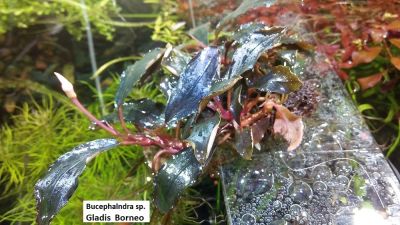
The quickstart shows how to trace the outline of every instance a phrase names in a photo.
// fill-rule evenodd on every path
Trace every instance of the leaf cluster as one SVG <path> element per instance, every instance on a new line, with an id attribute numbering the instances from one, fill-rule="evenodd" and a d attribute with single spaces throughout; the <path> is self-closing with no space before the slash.
<path id="1" fill-rule="evenodd" d="M 290 93 L 300 90 L 302 83 L 282 56 L 287 47 L 297 43 L 290 39 L 284 27 L 268 27 L 262 24 L 254 23 L 244 24 L 237 32 L 229 32 L 235 19 L 251 8 L 272 5 L 275 1 L 246 1 L 217 25 L 214 34 L 214 39 L 210 40 L 208 23 L 188 32 L 194 41 L 175 46 L 168 44 L 164 47 L 151 50 L 122 73 L 120 83 L 114 99 L 115 111 L 100 122 L 84 109 L 77 98 L 71 97 L 73 103 L 98 126 L 113 135 L 113 139 L 98 139 L 78 146 L 58 159 L 45 176 L 36 183 L 35 188 L 38 212 L 37 221 L 41 224 L 48 224 L 55 215 L 65 204 L 71 194 L 75 191 L 77 178 L 90 160 L 98 154 L 117 145 L 139 145 L 144 147 L 144 153 L 156 174 L 154 178 L 154 203 L 161 212 L 168 213 L 184 190 L 195 183 L 208 168 L 213 156 L 218 150 L 217 146 L 232 146 L 237 154 L 246 159 L 251 159 L 254 147 L 261 150 L 264 137 L 275 135 L 283 136 L 288 143 L 288 150 L 294 150 L 300 145 L 303 133 L 303 124 L 300 116 L 293 114 L 283 105 Z M 135 86 L 150 82 L 154 83 L 167 99 L 166 105 L 147 99 L 126 100 Z M 56 185 L 66 180 L 71 181 L 74 185 Z M 53 188 L 57 188 L 57 192 L 49 193 Z M 226 34 L 218 36 L 223 29 Z"/>

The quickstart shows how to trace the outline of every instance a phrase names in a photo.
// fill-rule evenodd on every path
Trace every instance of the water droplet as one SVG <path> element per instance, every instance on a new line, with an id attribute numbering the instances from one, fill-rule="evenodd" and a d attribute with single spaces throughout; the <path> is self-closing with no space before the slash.
<path id="1" fill-rule="evenodd" d="M 256 219 L 254 215 L 247 213 L 243 215 L 241 219 L 241 223 L 239 224 L 244 225 L 254 225 L 256 223 Z"/>
<path id="2" fill-rule="evenodd" d="M 302 181 L 297 181 L 290 185 L 289 190 L 290 195 L 295 202 L 299 203 L 303 202 L 306 202 L 312 198 L 313 192 L 310 186 L 306 183 Z"/>
<path id="3" fill-rule="evenodd" d="M 290 212 L 291 216 L 295 217 L 299 217 L 300 216 L 302 211 L 302 207 L 301 206 L 297 204 L 293 204 L 290 208 Z"/>
<path id="4" fill-rule="evenodd" d="M 351 171 L 352 173 L 352 168 L 350 164 L 348 162 L 344 161 L 340 161 L 335 164 L 336 171 L 335 169 L 335 172 L 339 175 L 348 175 Z"/>
<path id="5" fill-rule="evenodd" d="M 274 182 L 274 178 L 273 173 L 262 170 L 263 171 L 256 170 L 252 170 L 254 171 L 246 171 L 243 175 L 239 176 L 240 178 L 237 183 L 238 193 L 240 195 L 244 197 L 245 198 L 252 197 L 256 195 L 262 194 L 266 192 L 270 191 L 273 186 Z"/>
<path id="6" fill-rule="evenodd" d="M 315 180 L 320 181 L 327 181 L 331 179 L 332 175 L 332 173 L 329 167 L 325 165 L 320 165 L 316 167 L 315 167 L 312 172 L 312 176 Z"/>
<path id="7" fill-rule="evenodd" d="M 335 178 L 335 186 L 336 186 L 338 190 L 343 190 L 347 189 L 349 183 L 349 179 L 346 176 L 340 175 Z"/>
<path id="8" fill-rule="evenodd" d="M 273 202 L 273 207 L 275 210 L 279 210 L 282 206 L 282 203 L 278 200 L 277 200 Z"/>
<path id="9" fill-rule="evenodd" d="M 326 191 L 328 189 L 326 184 L 322 181 L 318 181 L 314 182 L 313 186 L 313 190 L 316 192 L 320 193 Z"/>

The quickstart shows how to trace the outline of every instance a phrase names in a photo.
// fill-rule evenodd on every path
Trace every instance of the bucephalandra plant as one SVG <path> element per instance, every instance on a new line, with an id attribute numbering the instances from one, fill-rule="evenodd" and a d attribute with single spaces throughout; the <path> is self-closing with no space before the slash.
<path id="1" fill-rule="evenodd" d="M 215 151 L 225 149 L 216 146 L 230 146 L 243 158 L 251 160 L 254 147 L 262 151 L 262 142 L 267 136 L 280 135 L 288 142 L 288 150 L 294 150 L 300 145 L 303 134 L 303 125 L 301 117 L 291 112 L 283 105 L 290 93 L 298 91 L 303 84 L 287 64 L 291 64 L 284 55 L 287 46 L 293 47 L 296 42 L 288 36 L 286 27 L 268 27 L 259 23 L 244 24 L 235 32 L 220 32 L 229 28 L 233 19 L 254 7 L 271 5 L 273 1 L 244 1 L 234 12 L 227 15 L 216 28 L 214 41 L 209 45 L 209 24 L 202 25 L 188 32 L 195 41 L 174 47 L 169 44 L 164 48 L 153 49 L 122 73 L 120 85 L 115 97 L 115 112 L 102 119 L 95 118 L 80 102 L 71 84 L 61 74 L 55 73 L 65 93 L 82 113 L 98 127 L 108 132 L 112 138 L 94 140 L 76 147 L 59 158 L 51 167 L 45 176 L 36 183 L 35 190 L 38 214 L 37 219 L 38 224 L 49 224 L 51 220 L 67 202 L 77 187 L 77 180 L 88 162 L 98 154 L 119 145 L 141 145 L 146 156 L 151 156 L 151 166 L 154 172 L 154 204 L 163 214 L 171 209 L 181 193 L 189 186 L 196 182 L 209 165 Z M 125 101 L 134 86 L 151 80 L 159 84 L 159 88 L 168 100 L 166 106 L 147 99 Z M 155 153 L 151 154 L 154 148 L 158 149 Z"/>

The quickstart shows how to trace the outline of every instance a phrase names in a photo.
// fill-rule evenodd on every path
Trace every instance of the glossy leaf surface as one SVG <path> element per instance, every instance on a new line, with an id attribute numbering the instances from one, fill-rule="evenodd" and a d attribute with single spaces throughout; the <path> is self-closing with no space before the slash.
<path id="1" fill-rule="evenodd" d="M 237 130 L 235 134 L 235 141 L 234 146 L 237 152 L 245 159 L 250 160 L 253 152 L 253 148 L 254 146 L 252 134 L 250 128 L 246 128 L 241 131 L 239 131 Z"/>
<path id="2" fill-rule="evenodd" d="M 59 157 L 55 163 L 50 168 L 44 177 L 37 182 L 35 186 L 35 196 L 37 204 L 37 208 L 38 212 L 37 219 L 38 224 L 49 224 L 53 218 L 68 201 L 77 188 L 78 182 L 78 177 L 84 170 L 87 162 L 101 152 L 102 152 L 118 145 L 118 141 L 114 139 L 100 139 L 92 141 L 80 145 L 74 148 L 69 152 Z"/>
<path id="3" fill-rule="evenodd" d="M 183 191 L 188 187 L 194 184 L 201 173 L 201 164 L 197 160 L 193 153 L 193 149 L 189 147 L 190 148 L 186 148 L 176 155 L 170 158 L 159 171 L 156 175 L 154 179 L 155 186 L 154 189 L 154 202 L 159 210 L 164 213 L 170 210 L 173 206 Z"/>
<path id="4" fill-rule="evenodd" d="M 289 67 L 283 66 L 275 66 L 271 72 L 255 81 L 254 87 L 260 90 L 260 91 L 280 93 L 281 94 L 288 94 L 295 91 L 299 90 L 302 86 L 302 82 L 300 80 L 296 75 L 292 73 Z"/>
<path id="5" fill-rule="evenodd" d="M 266 25 L 262 23 L 248 23 L 240 26 L 239 30 L 235 32 L 232 38 L 232 39 L 241 44 L 245 44 L 246 40 L 247 40 L 250 33 L 254 33 L 260 31 L 264 29 L 266 29 Z"/>
<path id="6" fill-rule="evenodd" d="M 209 158 L 217 132 L 220 121 L 219 114 L 214 116 L 194 125 L 191 133 L 187 140 L 191 145 L 193 147 L 196 159 L 203 165 L 206 163 Z"/>
<path id="7" fill-rule="evenodd" d="M 190 54 L 187 53 L 179 50 L 176 48 L 172 48 L 168 55 L 164 57 L 161 63 L 161 65 L 167 69 L 168 71 L 177 76 L 179 76 L 183 71 L 187 64 L 190 62 L 191 58 Z"/>
<path id="8" fill-rule="evenodd" d="M 205 45 L 207 45 L 209 44 L 208 37 L 210 25 L 210 23 L 205 23 L 190 30 L 188 33 L 196 39 L 201 42 Z"/>
<path id="9" fill-rule="evenodd" d="M 283 28 L 275 28 L 271 30 L 264 32 L 258 32 L 249 34 L 246 38 L 246 44 L 242 45 L 238 48 L 236 50 L 233 55 L 232 60 L 233 61 L 228 71 L 227 76 L 228 79 L 239 76 L 245 72 L 252 69 L 257 61 L 261 54 L 277 45 L 283 33 Z"/>
<path id="10" fill-rule="evenodd" d="M 117 106 L 123 104 L 124 100 L 129 94 L 134 86 L 154 63 L 158 61 L 164 52 L 164 49 L 156 48 L 144 55 L 142 59 L 136 62 L 132 65 L 127 67 L 127 69 L 122 73 L 121 77 L 121 81 L 115 97 L 115 102 Z"/>
<path id="11" fill-rule="evenodd" d="M 230 110 L 232 113 L 236 122 L 240 123 L 240 114 L 243 108 L 241 101 L 241 95 L 242 87 L 241 85 L 235 88 L 231 97 L 231 101 Z"/>
<path id="12" fill-rule="evenodd" d="M 181 75 L 177 85 L 168 101 L 165 113 L 166 122 L 175 121 L 179 120 L 195 112 L 199 107 L 200 102 L 205 96 L 209 95 L 211 83 L 214 78 L 218 77 L 219 71 L 219 50 L 214 47 L 207 47 L 197 54 L 189 63 Z"/>
<path id="13" fill-rule="evenodd" d="M 218 27 L 220 27 L 225 24 L 235 19 L 239 16 L 243 14 L 249 10 L 253 8 L 262 7 L 262 6 L 267 7 L 271 6 L 271 5 L 275 4 L 276 0 L 243 0 L 243 1 L 239 7 L 235 10 L 226 15 L 220 22 L 218 25 Z"/>
<path id="14" fill-rule="evenodd" d="M 146 99 L 136 100 L 128 102 L 123 104 L 123 112 L 124 118 L 126 122 L 131 123 L 142 128 L 155 128 L 160 126 L 164 124 L 164 119 L 163 115 L 164 105 L 160 103 L 153 102 L 152 100 Z M 119 113 L 115 112 L 105 117 L 105 121 L 119 122 L 118 114 Z"/>
<path id="15" fill-rule="evenodd" d="M 164 78 L 160 81 L 159 87 L 161 91 L 167 99 L 172 95 L 172 91 L 176 88 L 178 82 L 178 78 L 174 76 L 168 76 Z"/>

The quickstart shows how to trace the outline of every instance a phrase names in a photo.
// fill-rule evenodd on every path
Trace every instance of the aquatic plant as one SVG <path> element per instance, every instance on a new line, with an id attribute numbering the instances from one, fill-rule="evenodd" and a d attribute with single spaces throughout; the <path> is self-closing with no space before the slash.
<path id="1" fill-rule="evenodd" d="M 301 91 L 302 83 L 294 72 L 297 62 L 286 57 L 287 48 L 301 48 L 302 44 L 296 45 L 297 41 L 289 36 L 285 27 L 267 27 L 259 22 L 242 25 L 238 31 L 232 32 L 234 19 L 253 7 L 273 5 L 274 1 L 245 1 L 235 10 L 222 19 L 215 29 L 212 42 L 209 39 L 210 24 L 202 24 L 187 33 L 195 40 L 175 47 L 168 43 L 164 48 L 155 48 L 147 53 L 122 73 L 120 83 L 114 99 L 115 111 L 101 119 L 97 118 L 81 104 L 72 84 L 60 74 L 56 73 L 64 91 L 71 101 L 95 126 L 107 132 L 112 138 L 98 139 L 79 145 L 60 157 L 50 168 L 43 178 L 35 184 L 35 193 L 38 213 L 36 221 L 40 224 L 49 224 L 52 219 L 68 201 L 77 187 L 78 176 L 84 171 L 86 164 L 98 154 L 119 146 L 144 146 L 143 152 L 154 173 L 154 203 L 160 212 L 167 213 L 174 205 L 184 190 L 200 179 L 203 174 L 215 167 L 212 162 L 214 157 L 231 148 L 236 149 L 232 153 L 247 159 L 251 159 L 254 148 L 262 150 L 265 137 L 282 136 L 287 142 L 288 150 L 294 150 L 300 145 L 303 134 L 303 124 L 300 116 L 291 112 L 284 104 L 288 99 L 290 93 Z M 151 81 L 168 98 L 166 105 L 146 98 L 126 100 L 133 87 Z"/>

